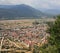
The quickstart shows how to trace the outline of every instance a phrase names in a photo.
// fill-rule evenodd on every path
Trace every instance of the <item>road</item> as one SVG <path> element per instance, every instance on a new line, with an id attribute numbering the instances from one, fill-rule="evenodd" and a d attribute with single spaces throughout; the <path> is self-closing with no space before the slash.
<path id="1" fill-rule="evenodd" d="M 0 49 L 0 53 L 2 51 L 9 52 L 13 52 L 11 51 L 16 52 L 26 52 L 28 50 L 20 50 L 8 49 L 2 49 L 1 51 Z"/>

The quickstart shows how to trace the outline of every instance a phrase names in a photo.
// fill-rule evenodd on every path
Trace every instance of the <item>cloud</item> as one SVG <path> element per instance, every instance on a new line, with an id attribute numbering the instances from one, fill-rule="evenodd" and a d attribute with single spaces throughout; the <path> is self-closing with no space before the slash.
<path id="1" fill-rule="evenodd" d="M 60 7 L 60 0 L 0 0 L 0 5 L 11 5 L 22 4 L 26 4 L 36 8 L 45 8 L 50 9 L 58 7 Z"/>
<path id="2" fill-rule="evenodd" d="M 3 4 L 1 5 L 6 5 L 9 4 L 7 5 L 18 4 L 30 4 L 34 1 L 32 0 L 0 0 L 0 5 Z"/>
<path id="3" fill-rule="evenodd" d="M 60 0 L 35 0 L 35 3 L 38 8 L 45 8 L 50 9 L 58 7 L 60 7 Z"/>

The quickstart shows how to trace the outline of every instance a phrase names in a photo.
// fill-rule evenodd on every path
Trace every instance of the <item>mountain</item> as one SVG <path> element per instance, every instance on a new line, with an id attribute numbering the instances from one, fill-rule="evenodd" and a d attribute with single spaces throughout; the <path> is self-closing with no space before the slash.
<path id="1" fill-rule="evenodd" d="M 39 18 L 37 17 L 47 16 L 39 10 L 36 9 L 32 7 L 27 5 L 22 4 L 20 5 L 0 5 L 0 19 L 14 19 L 27 18 L 34 18 L 32 17 L 37 18 L 35 17 Z"/>
<path id="2" fill-rule="evenodd" d="M 11 8 L 16 5 L 0 5 L 0 8 L 7 8 L 5 9 Z"/>
<path id="3" fill-rule="evenodd" d="M 48 9 L 44 11 L 48 14 L 55 15 L 59 15 L 60 13 L 60 9 Z"/>

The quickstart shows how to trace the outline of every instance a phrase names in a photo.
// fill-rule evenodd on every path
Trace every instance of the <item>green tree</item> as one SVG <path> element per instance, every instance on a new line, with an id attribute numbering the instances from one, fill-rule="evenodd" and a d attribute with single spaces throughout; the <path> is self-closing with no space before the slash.
<path id="1" fill-rule="evenodd" d="M 48 37 L 48 44 L 46 44 L 41 47 L 39 47 L 40 49 L 39 50 L 35 48 L 35 51 L 33 52 L 38 51 L 40 52 L 38 53 L 60 53 L 60 16 L 57 16 L 57 18 L 55 22 L 53 23 L 48 23 L 48 24 L 50 28 L 48 30 L 50 34 L 50 37 Z M 51 26 L 51 24 L 52 24 L 52 25 Z M 37 48 L 38 48 L 38 47 L 37 46 Z"/>
<path id="2" fill-rule="evenodd" d="M 36 45 L 34 45 L 33 53 L 39 53 L 40 49 L 41 48 Z"/>
<path id="3" fill-rule="evenodd" d="M 47 46 L 45 45 L 43 46 L 41 50 L 42 52 L 42 53 L 46 52 L 47 53 L 60 53 L 60 16 L 57 16 L 57 18 L 55 22 L 54 21 L 53 25 L 50 25 L 51 23 L 49 25 L 50 27 L 49 31 L 50 35 L 49 39 L 48 37 L 48 42 Z M 45 47 L 45 48 L 44 49 L 44 47 Z"/>
<path id="4" fill-rule="evenodd" d="M 32 24 L 34 25 L 38 25 L 39 23 L 39 22 L 35 20 Z"/>
<path id="5" fill-rule="evenodd" d="M 51 28 L 49 30 L 51 35 L 49 40 L 49 44 L 53 47 L 54 45 L 56 47 L 56 51 L 58 51 L 58 53 L 60 53 L 60 16 L 57 16 L 57 18 L 55 22 Z"/>

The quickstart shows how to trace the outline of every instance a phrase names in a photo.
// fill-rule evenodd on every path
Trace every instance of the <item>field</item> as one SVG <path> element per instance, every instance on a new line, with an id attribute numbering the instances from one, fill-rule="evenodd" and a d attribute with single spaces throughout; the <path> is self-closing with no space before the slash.
<path id="1" fill-rule="evenodd" d="M 14 25 L 15 24 L 19 24 L 23 26 L 27 25 L 28 26 L 32 24 L 32 22 L 37 21 L 41 22 L 48 21 L 48 22 L 51 21 L 55 21 L 55 19 L 51 18 L 48 18 L 44 19 L 26 19 L 14 20 L 0 20 L 0 24 L 10 24 Z"/>

